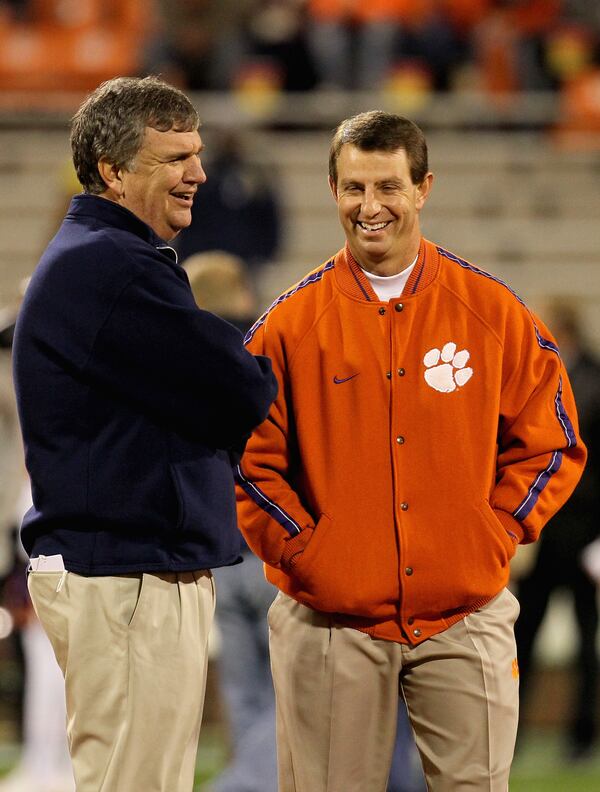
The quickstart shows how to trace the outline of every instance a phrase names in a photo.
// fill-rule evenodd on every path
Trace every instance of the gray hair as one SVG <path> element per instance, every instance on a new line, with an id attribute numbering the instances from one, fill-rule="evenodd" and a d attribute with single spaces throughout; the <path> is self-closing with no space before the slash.
<path id="1" fill-rule="evenodd" d="M 421 184 L 428 171 L 428 152 L 424 133 L 415 123 L 406 118 L 382 111 L 375 110 L 359 114 L 341 122 L 335 131 L 329 152 L 329 175 L 333 183 L 337 185 L 337 162 L 342 146 L 346 144 L 351 144 L 364 151 L 379 151 L 393 152 L 403 148 L 406 152 L 413 184 Z"/>
<path id="2" fill-rule="evenodd" d="M 107 188 L 99 172 L 98 163 L 103 157 L 117 167 L 131 169 L 142 144 L 145 128 L 150 127 L 160 131 L 176 130 L 184 132 L 195 131 L 201 125 L 197 112 L 185 94 L 154 76 L 140 78 L 119 77 L 104 82 L 86 98 L 72 119 L 70 136 L 73 160 L 78 179 L 87 193 L 100 194 Z"/>

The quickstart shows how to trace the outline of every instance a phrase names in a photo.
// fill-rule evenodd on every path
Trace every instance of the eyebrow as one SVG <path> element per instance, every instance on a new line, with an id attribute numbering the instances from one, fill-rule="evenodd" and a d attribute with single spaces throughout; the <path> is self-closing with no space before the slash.
<path id="1" fill-rule="evenodd" d="M 392 184 L 397 185 L 401 187 L 405 186 L 406 182 L 401 178 L 391 177 L 379 180 L 375 182 L 375 187 L 380 187 L 387 184 Z M 354 179 L 342 179 L 340 183 L 342 187 L 359 186 L 363 186 L 364 182 Z"/>
<path id="2" fill-rule="evenodd" d="M 181 147 L 183 146 L 175 147 L 175 146 L 170 150 L 165 152 L 163 156 L 167 159 L 171 159 L 186 156 L 194 156 L 199 154 L 206 148 L 203 142 L 196 151 L 196 146 L 192 147 Z"/>

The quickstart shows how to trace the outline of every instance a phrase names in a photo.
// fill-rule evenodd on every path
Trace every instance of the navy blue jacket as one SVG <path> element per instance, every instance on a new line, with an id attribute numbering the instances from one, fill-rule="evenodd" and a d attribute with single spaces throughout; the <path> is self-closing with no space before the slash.
<path id="1" fill-rule="evenodd" d="M 31 280 L 17 322 L 13 353 L 16 392 L 34 505 L 24 518 L 22 529 L 23 546 L 30 555 L 62 553 L 67 569 L 81 574 L 102 575 L 138 571 L 182 571 L 230 565 L 240 559 L 240 536 L 237 529 L 231 455 L 242 449 L 249 432 L 266 417 L 277 388 L 269 359 L 246 352 L 240 332 L 226 321 L 196 307 L 184 270 L 176 263 L 176 253 L 133 213 L 103 198 L 82 193 L 74 198 L 63 224 L 45 252 Z"/>

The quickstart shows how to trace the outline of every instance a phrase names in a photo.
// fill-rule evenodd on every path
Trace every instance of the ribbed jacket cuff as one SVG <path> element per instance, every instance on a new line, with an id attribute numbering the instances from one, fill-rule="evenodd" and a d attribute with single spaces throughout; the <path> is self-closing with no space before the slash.
<path id="1" fill-rule="evenodd" d="M 312 528 L 305 528 L 298 534 L 286 541 L 281 558 L 281 566 L 283 569 L 292 568 L 298 555 L 302 553 L 310 540 L 314 531 Z"/>
<path id="2" fill-rule="evenodd" d="M 524 531 L 520 523 L 512 515 L 505 511 L 497 509 L 493 509 L 496 516 L 501 523 L 508 534 L 514 537 L 515 543 L 521 543 L 524 537 Z"/>

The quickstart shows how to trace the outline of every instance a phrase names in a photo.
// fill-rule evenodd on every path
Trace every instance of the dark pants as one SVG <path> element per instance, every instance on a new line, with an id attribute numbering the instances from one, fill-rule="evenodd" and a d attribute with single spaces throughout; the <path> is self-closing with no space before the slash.
<path id="1" fill-rule="evenodd" d="M 568 734 L 571 750 L 576 753 L 590 748 L 597 734 L 596 712 L 597 708 L 598 661 L 596 639 L 598 624 L 597 592 L 595 584 L 589 579 L 580 566 L 580 549 L 566 548 L 563 541 L 556 541 L 551 533 L 547 538 L 542 534 L 538 556 L 532 570 L 519 584 L 518 595 L 521 606 L 521 614 L 515 626 L 521 681 L 521 706 L 523 711 L 531 686 L 532 656 L 535 639 L 545 615 L 551 594 L 559 588 L 567 589 L 572 595 L 579 640 L 579 647 L 576 663 L 576 685 Z M 562 538 L 566 539 L 566 528 Z"/>

